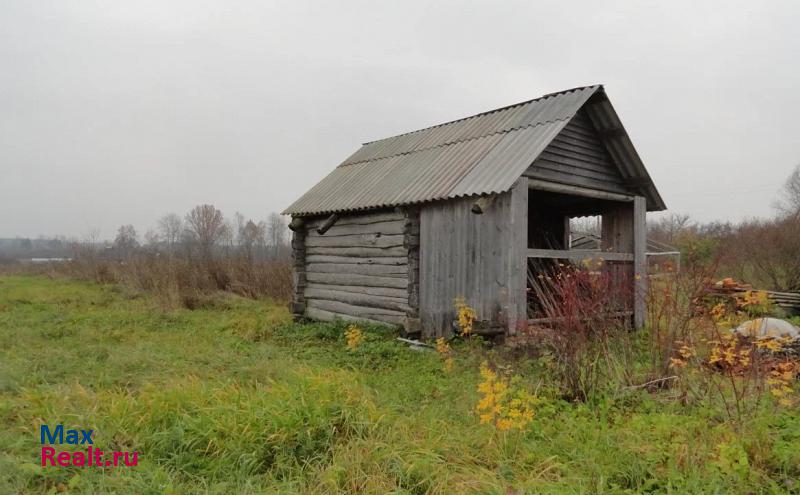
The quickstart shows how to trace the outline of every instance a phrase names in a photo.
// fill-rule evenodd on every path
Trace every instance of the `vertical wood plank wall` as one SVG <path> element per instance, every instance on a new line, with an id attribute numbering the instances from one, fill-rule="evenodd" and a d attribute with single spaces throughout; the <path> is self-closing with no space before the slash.
<path id="1" fill-rule="evenodd" d="M 633 265 L 634 279 L 634 326 L 638 329 L 643 327 L 646 319 L 646 300 L 648 279 L 647 274 L 646 247 L 646 201 L 644 197 L 636 196 L 634 199 L 632 216 L 633 224 L 632 228 L 633 232 L 633 245 L 634 261 Z"/>
<path id="2" fill-rule="evenodd" d="M 409 242 L 413 243 L 405 211 L 396 209 L 344 215 L 323 235 L 317 234 L 316 229 L 326 218 L 309 219 L 304 227 L 304 265 L 306 282 L 303 292 L 305 307 L 305 316 L 320 320 L 331 320 L 337 317 L 346 320 L 359 320 L 398 325 L 406 325 L 407 316 L 414 311 L 409 304 Z"/>
<path id="3" fill-rule="evenodd" d="M 601 250 L 617 252 L 632 253 L 634 249 L 633 218 L 633 206 L 629 201 L 607 209 L 602 213 L 601 230 Z M 627 296 L 632 287 L 634 274 L 633 265 L 629 262 L 611 262 L 607 261 L 602 269 L 611 276 L 616 285 L 620 295 L 624 294 Z M 628 310 L 632 310 L 634 301 L 631 294 L 625 305 Z M 597 254 L 602 257 L 602 252 Z"/>
<path id="4" fill-rule="evenodd" d="M 646 313 L 647 273 L 646 262 L 646 201 L 644 197 L 636 196 L 633 203 L 622 203 L 618 207 L 604 211 L 602 217 L 601 250 L 633 253 L 634 259 L 632 264 L 609 264 L 605 267 L 618 281 L 630 280 L 633 291 L 632 307 L 634 314 L 634 328 L 641 328 L 644 324 Z"/>
<path id="5" fill-rule="evenodd" d="M 527 178 L 521 178 L 509 192 L 499 195 L 483 215 L 476 215 L 470 211 L 475 197 L 424 205 L 420 213 L 420 315 L 424 337 L 436 337 L 450 334 L 455 316 L 454 299 L 462 296 L 476 311 L 479 319 L 503 326 L 511 333 L 527 322 L 525 304 L 527 221 Z"/>

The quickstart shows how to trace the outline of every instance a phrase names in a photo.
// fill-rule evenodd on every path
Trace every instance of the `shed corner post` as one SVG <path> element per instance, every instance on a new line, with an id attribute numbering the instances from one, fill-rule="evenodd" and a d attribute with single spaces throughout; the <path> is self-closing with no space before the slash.
<path id="1" fill-rule="evenodd" d="M 304 317 L 306 308 L 305 299 L 306 275 L 306 250 L 305 246 L 306 226 L 302 222 L 298 222 L 298 227 L 292 230 L 292 239 L 291 243 L 293 268 L 293 285 L 292 300 L 289 308 L 295 320 Z M 301 217 L 293 217 L 292 223 Z"/>
<path id="2" fill-rule="evenodd" d="M 646 201 L 644 197 L 640 196 L 635 196 L 633 204 L 634 271 L 634 328 L 639 329 L 644 327 L 646 316 L 646 303 L 648 288 L 648 283 L 646 253 Z"/>
<path id="3" fill-rule="evenodd" d="M 509 246 L 508 271 L 508 282 L 507 335 L 515 335 L 518 329 L 527 327 L 527 297 L 526 293 L 527 281 L 527 254 L 529 178 L 521 177 L 514 184 L 510 191 L 511 195 L 511 201 L 508 220 L 510 229 L 508 238 Z"/>

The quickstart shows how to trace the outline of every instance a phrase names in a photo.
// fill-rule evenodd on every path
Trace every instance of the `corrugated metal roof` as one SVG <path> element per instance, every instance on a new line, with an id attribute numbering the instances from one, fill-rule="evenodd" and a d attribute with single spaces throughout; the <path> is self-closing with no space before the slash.
<path id="1" fill-rule="evenodd" d="M 314 215 L 402 205 L 466 196 L 503 192 L 509 189 L 517 179 L 592 95 L 602 90 L 602 86 L 590 86 L 552 94 L 533 100 L 479 114 L 474 116 L 365 144 L 282 213 L 296 215 Z"/>

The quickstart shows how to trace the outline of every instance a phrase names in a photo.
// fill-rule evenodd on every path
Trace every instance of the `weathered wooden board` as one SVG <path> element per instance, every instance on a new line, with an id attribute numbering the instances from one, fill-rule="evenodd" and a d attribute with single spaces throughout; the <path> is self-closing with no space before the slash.
<path id="1" fill-rule="evenodd" d="M 594 259 L 599 259 L 609 261 L 633 261 L 635 256 L 631 253 L 621 253 L 604 251 L 575 249 L 575 250 L 536 249 L 535 249 L 527 249 L 527 257 L 532 258 L 565 259 L 575 260 Z"/>
<path id="2" fill-rule="evenodd" d="M 366 275 L 372 275 L 408 278 L 408 268 L 404 265 L 372 265 L 321 263 L 310 263 L 306 265 L 306 273 L 346 273 Z"/>
<path id="3" fill-rule="evenodd" d="M 305 255 L 347 256 L 368 258 L 383 257 L 399 257 L 407 255 L 407 249 L 402 246 L 384 248 L 374 247 L 341 247 L 319 246 L 310 246 L 305 249 Z"/>
<path id="4" fill-rule="evenodd" d="M 386 221 L 403 220 L 403 213 L 393 209 L 376 212 L 345 214 L 342 215 L 333 226 L 356 225 L 366 225 Z M 327 219 L 327 215 L 322 217 L 318 217 L 307 220 L 306 225 L 308 229 L 313 229 L 319 227 Z"/>
<path id="5" fill-rule="evenodd" d="M 323 284 L 311 282 L 306 285 L 306 289 L 329 290 L 359 294 L 366 294 L 396 298 L 402 298 L 406 296 L 406 289 L 379 287 L 372 287 L 348 285 Z"/>
<path id="6" fill-rule="evenodd" d="M 355 235 L 349 235 L 332 237 L 322 236 L 306 236 L 305 243 L 307 249 L 315 247 L 372 247 L 385 248 L 403 246 L 404 235 L 391 235 L 369 234 L 359 234 Z"/>
<path id="7" fill-rule="evenodd" d="M 304 260 L 308 263 L 325 263 L 371 265 L 387 265 L 402 266 L 408 263 L 408 257 L 385 257 L 363 258 L 348 256 L 307 255 Z"/>
<path id="8" fill-rule="evenodd" d="M 641 196 L 637 196 L 634 200 L 633 209 L 633 227 L 634 277 L 634 322 L 635 328 L 639 329 L 644 327 L 646 316 L 646 308 L 647 286 L 648 279 L 647 274 L 646 243 L 646 202 L 645 198 Z"/>
<path id="9" fill-rule="evenodd" d="M 553 140 L 526 172 L 524 176 L 588 188 L 620 193 L 629 193 L 633 190 L 626 184 L 626 178 L 610 156 L 602 140 L 585 111 L 580 111 Z"/>
<path id="10" fill-rule="evenodd" d="M 331 290 L 327 290 L 311 288 L 306 288 L 305 293 L 306 300 L 324 300 L 344 302 L 351 305 L 363 307 L 385 309 L 399 311 L 404 313 L 409 310 L 407 298 L 403 297 L 398 298 L 381 296 L 369 294 L 361 294 Z"/>
<path id="11" fill-rule="evenodd" d="M 356 322 L 365 322 L 373 324 L 389 325 L 393 326 L 400 325 L 400 323 L 396 323 L 383 321 L 360 317 L 354 317 L 349 315 L 336 313 L 312 307 L 307 307 L 305 313 L 306 317 L 321 321 L 333 321 L 338 319 L 340 320 Z"/>
<path id="12" fill-rule="evenodd" d="M 402 325 L 404 323 L 406 316 L 404 312 L 377 308 L 370 308 L 358 306 L 336 301 L 321 300 L 313 299 L 307 299 L 306 302 L 308 308 L 318 309 L 340 315 L 344 315 L 360 319 L 374 320 L 389 323 Z"/>
<path id="13" fill-rule="evenodd" d="M 525 261 L 527 209 L 527 179 L 520 179 L 509 193 L 500 194 L 483 214 L 477 215 L 470 211 L 475 198 L 469 198 L 425 205 L 420 212 L 419 311 L 425 337 L 448 335 L 452 332 L 451 324 L 455 316 L 454 299 L 461 296 L 476 310 L 479 320 L 486 320 L 503 325 L 509 329 L 528 324 L 525 309 Z"/>
<path id="14" fill-rule="evenodd" d="M 407 278 L 397 278 L 377 276 L 361 275 L 349 273 L 307 273 L 306 277 L 309 282 L 336 285 L 349 285 L 370 287 L 407 288 L 408 283 Z"/>
<path id="15" fill-rule="evenodd" d="M 337 222 L 323 235 L 318 234 L 316 230 L 313 229 L 307 233 L 308 238 L 319 237 L 325 237 L 327 238 L 340 236 L 379 233 L 383 235 L 398 235 L 404 233 L 404 225 L 402 220 L 383 221 L 366 224 L 341 224 Z"/>

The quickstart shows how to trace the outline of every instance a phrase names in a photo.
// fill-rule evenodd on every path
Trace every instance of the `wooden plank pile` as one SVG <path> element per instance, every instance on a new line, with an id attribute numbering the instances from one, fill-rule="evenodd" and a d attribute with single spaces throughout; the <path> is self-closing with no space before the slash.
<path id="1" fill-rule="evenodd" d="M 710 291 L 715 294 L 726 295 L 732 295 L 749 291 L 754 291 L 765 292 L 770 301 L 775 305 L 783 309 L 788 313 L 793 315 L 800 314 L 800 292 L 783 292 L 753 289 L 751 285 L 737 282 L 729 277 L 717 282 L 711 286 Z"/>

